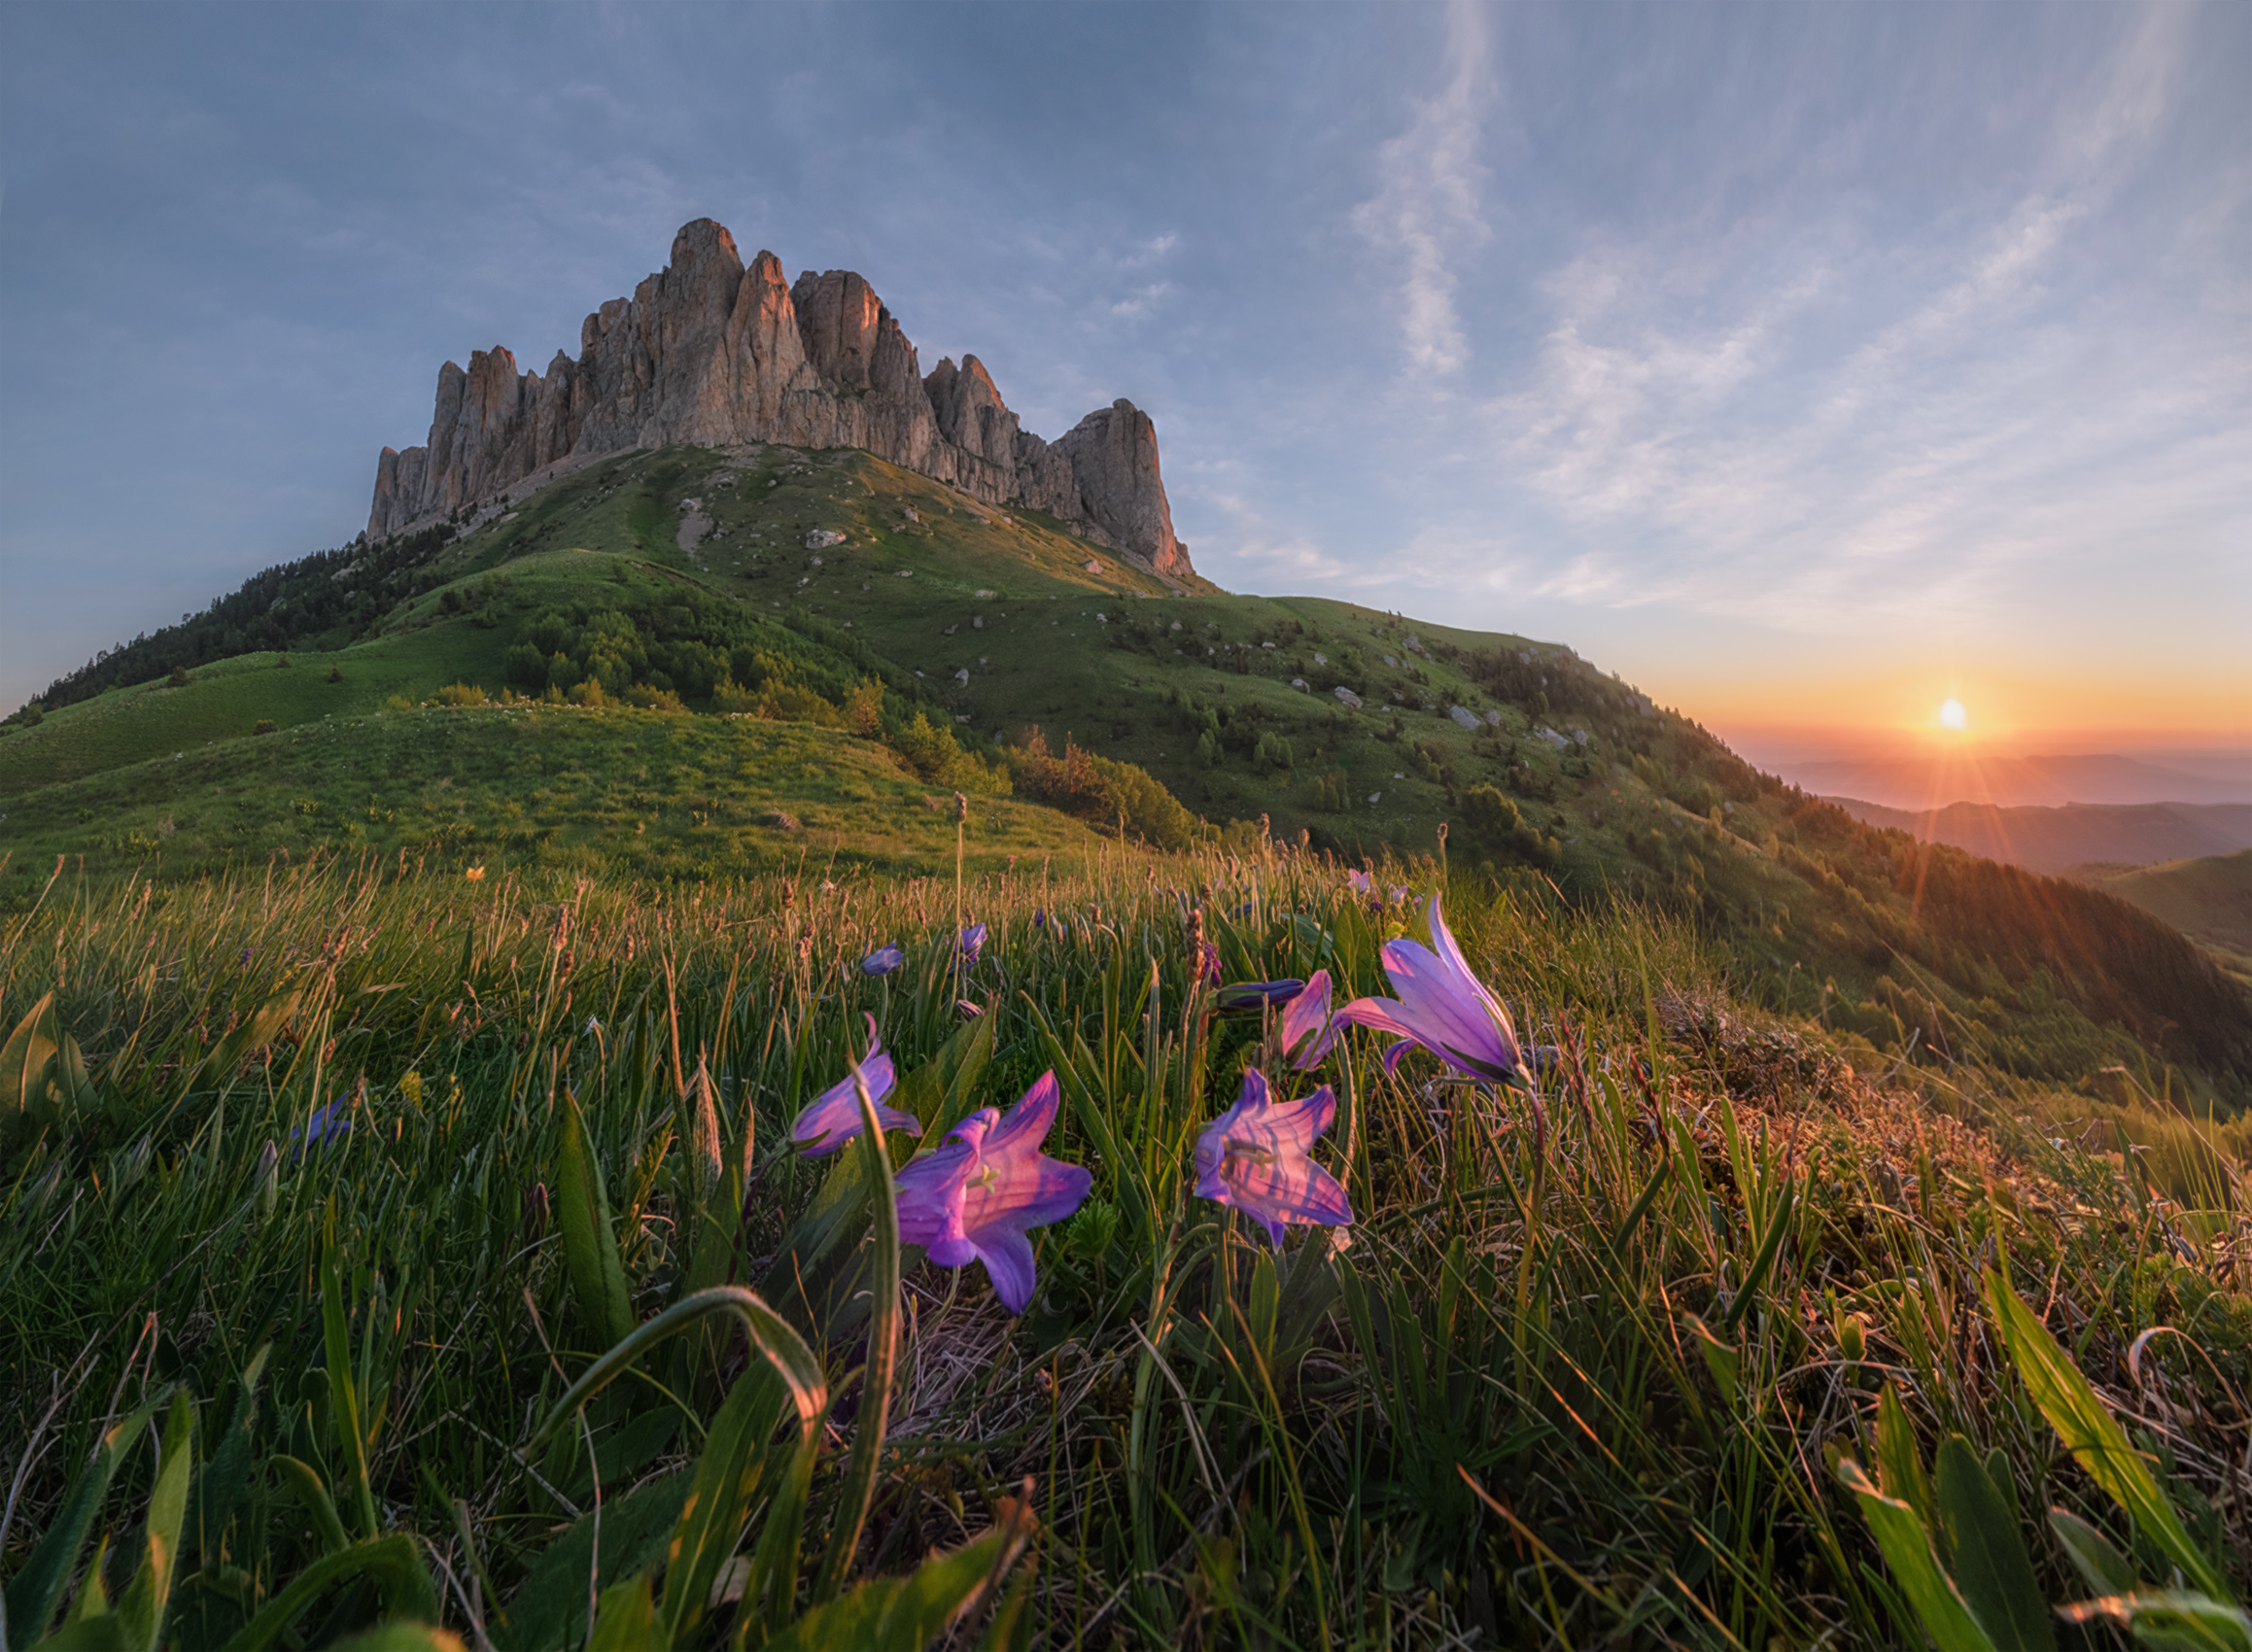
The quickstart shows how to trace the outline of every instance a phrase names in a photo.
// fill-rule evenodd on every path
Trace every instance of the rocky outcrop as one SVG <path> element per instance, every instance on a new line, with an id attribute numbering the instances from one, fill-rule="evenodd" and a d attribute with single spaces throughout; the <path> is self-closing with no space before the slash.
<path id="1" fill-rule="evenodd" d="M 764 251 L 745 266 L 728 229 L 708 218 L 682 226 L 666 268 L 585 318 L 576 359 L 558 351 L 545 372 L 520 371 L 507 349 L 474 352 L 467 372 L 450 361 L 441 368 L 428 444 L 381 454 L 367 532 L 371 538 L 416 527 L 485 500 L 551 466 L 624 450 L 674 443 L 719 446 L 764 441 L 802 447 L 855 447 L 953 485 L 986 502 L 1040 509 L 1173 580 L 1194 576 L 1186 549 L 1173 534 L 1152 420 L 1125 399 L 1090 415 L 1053 445 L 1022 430 L 977 357 L 941 361 L 925 378 L 913 344 L 865 280 L 850 271 L 807 272 L 786 284 L 779 258 Z"/>

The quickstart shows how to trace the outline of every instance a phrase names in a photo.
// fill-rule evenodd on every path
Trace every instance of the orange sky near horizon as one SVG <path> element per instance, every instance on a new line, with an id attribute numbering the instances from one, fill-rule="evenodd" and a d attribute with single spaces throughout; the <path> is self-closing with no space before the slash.
<path id="1" fill-rule="evenodd" d="M 1920 669 L 1801 680 L 1779 692 L 1773 683 L 1720 675 L 1644 685 L 1654 697 L 1726 738 L 1731 731 L 1768 742 L 1792 740 L 1840 750 L 2045 752 L 2058 753 L 2133 748 L 2252 746 L 2252 673 L 2240 668 L 2175 663 L 2161 682 L 2106 673 L 2022 675 L 1991 670 Z M 1952 699 L 1963 707 L 1960 729 L 1944 726 L 1941 708 Z"/>

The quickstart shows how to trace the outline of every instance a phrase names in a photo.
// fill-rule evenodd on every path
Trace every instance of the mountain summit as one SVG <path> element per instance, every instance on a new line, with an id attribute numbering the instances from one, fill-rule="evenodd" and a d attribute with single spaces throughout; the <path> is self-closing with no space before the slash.
<path id="1" fill-rule="evenodd" d="M 371 539 L 418 527 L 599 456 L 673 443 L 714 447 L 765 442 L 818 448 L 860 448 L 986 501 L 1042 511 L 1172 582 L 1194 578 L 1187 547 L 1174 535 L 1152 419 L 1125 398 L 1091 413 L 1053 444 L 1022 429 L 976 356 L 921 373 L 915 347 L 861 275 L 848 271 L 806 272 L 788 286 L 776 254 L 762 251 L 746 267 L 727 227 L 701 218 L 676 232 L 668 267 L 585 318 L 576 361 L 558 350 L 546 372 L 521 371 L 505 347 L 472 353 L 468 371 L 449 360 L 440 370 L 428 445 L 381 453 L 367 531 Z"/>

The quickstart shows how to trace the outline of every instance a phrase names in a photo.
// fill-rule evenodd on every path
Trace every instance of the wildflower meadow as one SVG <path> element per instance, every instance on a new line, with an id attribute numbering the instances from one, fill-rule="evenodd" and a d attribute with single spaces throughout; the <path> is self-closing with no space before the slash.
<path id="1" fill-rule="evenodd" d="M 2165 1132 L 1971 1064 L 1908 1054 L 1857 1071 L 1815 1023 L 1763 1005 L 1690 919 L 1453 875 L 1441 857 L 1369 866 L 1268 843 L 1239 852 L 1106 850 L 989 876 L 793 875 L 670 884 L 331 858 L 173 884 L 58 874 L 0 937 L 0 1584 L 6 1647 L 1844 1647 L 2250 1646 L 2252 1231 L 2231 1145 L 2177 1119 Z"/>

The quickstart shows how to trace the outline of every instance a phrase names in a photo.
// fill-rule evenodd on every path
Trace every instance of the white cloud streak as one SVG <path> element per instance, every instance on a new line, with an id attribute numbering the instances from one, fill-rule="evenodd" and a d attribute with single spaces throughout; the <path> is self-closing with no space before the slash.
<path id="1" fill-rule="evenodd" d="M 1398 300 L 1403 366 L 1414 377 L 1444 377 L 1459 373 L 1470 358 L 1469 344 L 1456 307 L 1459 258 L 1491 237 L 1478 195 L 1486 172 L 1478 158 L 1483 119 L 1493 94 L 1488 18 L 1476 0 L 1453 0 L 1447 9 L 1446 82 L 1433 97 L 1420 103 L 1408 128 L 1383 144 L 1377 154 L 1381 188 L 1353 210 L 1352 225 L 1373 251 L 1401 265 Z"/>

